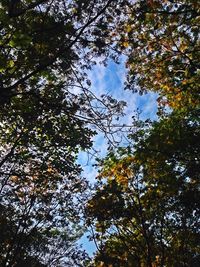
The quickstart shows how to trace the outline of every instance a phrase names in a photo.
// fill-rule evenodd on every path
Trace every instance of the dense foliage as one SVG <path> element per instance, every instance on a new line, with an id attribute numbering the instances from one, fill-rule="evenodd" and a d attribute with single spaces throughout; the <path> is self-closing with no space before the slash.
<path id="1" fill-rule="evenodd" d="M 121 105 L 110 97 L 104 96 L 103 102 L 96 98 L 88 89 L 90 82 L 87 78 L 86 73 L 95 62 L 95 56 L 107 56 L 108 45 L 105 41 L 109 31 L 108 27 L 113 27 L 114 20 L 113 13 L 123 1 L 75 1 L 19 0 L 5 1 L 1 0 L 0 5 L 0 134 L 0 179 L 1 183 L 0 194 L 0 208 L 1 212 L 0 229 L 0 266 L 34 266 L 82 266 L 86 257 L 84 252 L 78 250 L 75 241 L 82 235 L 81 225 L 81 209 L 84 203 L 84 195 L 87 188 L 87 183 L 80 175 L 81 168 L 76 162 L 78 151 L 87 149 L 91 147 L 94 133 L 88 125 L 89 123 L 101 129 L 105 129 L 104 124 L 110 123 L 112 115 L 120 113 Z M 98 102 L 98 109 L 95 108 Z"/>
<path id="2" fill-rule="evenodd" d="M 145 92 L 149 90 L 159 93 L 158 103 L 161 107 L 158 122 L 136 120 L 133 126 L 138 129 L 129 135 L 130 145 L 126 147 L 121 147 L 108 153 L 107 157 L 99 162 L 100 169 L 94 193 L 87 205 L 86 211 L 88 224 L 91 228 L 91 236 L 97 245 L 97 251 L 93 263 L 89 266 L 122 267 L 128 266 L 149 267 L 197 267 L 200 263 L 200 234 L 199 230 L 200 222 L 200 195 L 199 191 L 200 151 L 200 129 L 199 118 L 200 114 L 199 65 L 199 26 L 200 6 L 198 1 L 136 1 L 136 2 L 128 8 L 129 14 L 128 20 L 118 25 L 121 34 L 117 45 L 119 49 L 126 52 L 128 56 L 127 66 L 129 70 L 127 82 L 127 87 L 135 91 Z M 116 38 L 116 34 L 112 34 L 112 38 Z"/>
<path id="3" fill-rule="evenodd" d="M 104 266 L 198 266 L 200 261 L 199 254 L 199 218 L 200 214 L 199 191 L 199 177 L 200 163 L 199 152 L 200 145 L 199 140 L 200 130 L 199 123 L 192 121 L 191 117 L 187 118 L 180 118 L 173 115 L 153 124 L 149 129 L 142 129 L 130 138 L 134 141 L 134 148 L 120 148 L 117 153 L 111 152 L 103 162 L 102 169 L 98 178 L 96 193 L 88 203 L 88 223 L 94 225 L 96 229 L 95 239 L 98 244 L 98 250 L 96 259 L 97 267 L 99 262 L 104 262 Z M 140 139 L 137 143 L 138 135 Z"/>
<path id="4" fill-rule="evenodd" d="M 121 45 L 129 48 L 129 58 L 127 64 L 130 71 L 128 87 L 143 92 L 147 90 L 152 90 L 160 93 L 160 105 L 167 104 L 174 109 L 183 110 L 187 110 L 193 107 L 199 107 L 199 83 L 200 79 L 199 68 L 199 27 L 200 5 L 196 0 L 169 1 L 151 0 L 153 1 L 140 0 L 129 7 L 129 16 L 127 22 L 119 26 L 123 33 L 121 37 Z"/>
<path id="5" fill-rule="evenodd" d="M 105 1 L 97 0 L 1 0 L 0 5 L 0 181 L 0 267 L 62 267 L 66 266 L 145 267 L 196 267 L 200 265 L 199 199 L 200 145 L 199 48 L 200 4 L 194 0 L 166 1 L 156 0 L 109 0 Z M 158 93 L 158 103 L 160 107 L 159 119 L 155 122 L 135 120 L 129 134 L 130 146 L 110 150 L 105 159 L 99 161 L 99 175 L 92 195 L 88 195 L 88 181 L 81 177 L 81 167 L 77 163 L 77 154 L 92 147 L 92 137 L 96 134 L 94 128 L 104 131 L 105 135 L 112 134 L 112 117 L 119 116 L 124 104 L 105 94 L 99 100 L 90 89 L 91 82 L 86 75 L 99 58 L 104 64 L 109 57 L 117 62 L 121 54 L 126 54 L 128 71 L 126 88 L 142 93 L 150 91 Z M 97 250 L 92 260 L 77 245 L 77 241 L 84 232 L 84 218 L 91 230 L 91 237 L 95 242 Z"/>

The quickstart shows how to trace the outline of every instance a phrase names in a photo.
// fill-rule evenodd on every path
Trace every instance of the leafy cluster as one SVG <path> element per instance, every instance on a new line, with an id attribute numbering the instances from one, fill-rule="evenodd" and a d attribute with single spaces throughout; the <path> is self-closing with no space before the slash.
<path id="1" fill-rule="evenodd" d="M 173 114 L 159 122 L 153 123 L 146 138 L 134 143 L 134 148 L 119 149 L 117 153 L 108 154 L 103 163 L 98 182 L 96 192 L 88 204 L 87 211 L 90 218 L 89 225 L 95 223 L 96 234 L 92 237 L 99 243 L 96 262 L 104 262 L 104 266 L 198 266 L 199 260 L 199 198 L 199 149 L 200 145 L 199 140 L 200 130 L 199 123 L 192 121 L 191 117 L 182 119 Z M 103 182 L 101 178 L 107 178 Z"/>
<path id="2" fill-rule="evenodd" d="M 108 153 L 107 157 L 99 162 L 99 174 L 94 192 L 86 207 L 88 224 L 91 228 L 91 238 L 96 242 L 97 250 L 94 261 L 90 266 L 121 267 L 129 266 L 148 267 L 195 267 L 200 265 L 199 223 L 200 213 L 199 175 L 200 167 L 200 131 L 199 64 L 199 1 L 145 1 L 141 0 L 129 6 L 129 15 L 127 20 L 118 25 L 121 30 L 118 39 L 118 49 L 125 51 L 128 56 L 127 67 L 129 71 L 127 83 L 127 88 L 142 92 L 150 90 L 159 93 L 158 101 L 161 106 L 170 106 L 167 112 L 161 112 L 158 121 L 136 121 L 133 127 L 138 129 L 129 135 L 130 146 L 122 147 Z M 116 38 L 114 33 L 111 37 Z"/>
<path id="3" fill-rule="evenodd" d="M 19 0 L 7 1 L 1 0 L 0 5 L 0 135 L 0 209 L 1 213 L 0 228 L 0 265 L 14 267 L 31 266 L 83 266 L 83 261 L 87 258 L 85 252 L 76 247 L 76 241 L 83 232 L 81 213 L 87 187 L 87 183 L 80 175 L 81 168 L 76 162 L 79 150 L 88 150 L 92 145 L 92 138 L 95 133 L 88 124 L 95 126 L 104 131 L 106 125 L 110 125 L 112 116 L 120 114 L 123 104 L 113 100 L 112 96 L 104 96 L 104 101 L 97 98 L 89 89 L 90 83 L 86 73 L 95 62 L 95 57 L 100 56 L 107 58 L 109 45 L 106 41 L 109 30 L 114 24 L 114 13 L 124 1 L 98 1 L 94 0 L 84 1 L 76 0 L 72 1 L 44 0 Z"/>
<path id="4" fill-rule="evenodd" d="M 197 267 L 200 263 L 199 200 L 200 138 L 199 55 L 199 28 L 200 4 L 194 0 L 166 1 L 156 0 L 106 0 L 14 0 L 10 1 L 2 0 L 0 4 L 0 188 L 0 267 L 57 267 L 61 266 L 150 267 Z M 96 128 L 104 132 L 107 137 L 112 131 L 112 117 L 118 118 L 125 104 L 107 95 L 97 98 L 90 90 L 91 81 L 87 78 L 87 73 L 95 63 L 98 56 L 104 64 L 109 56 L 116 61 L 121 53 L 126 53 L 128 73 L 126 87 L 140 93 L 153 91 L 159 94 L 158 102 L 161 107 L 171 107 L 160 113 L 159 121 L 136 121 L 129 134 L 130 146 L 110 151 L 105 159 L 99 162 L 100 169 L 94 191 L 89 200 L 87 196 L 88 182 L 80 176 L 81 168 L 77 163 L 78 151 L 90 149 Z M 91 238 L 95 241 L 97 248 L 93 261 L 78 247 L 76 242 L 83 232 L 83 213 L 92 233 Z"/>
<path id="5" fill-rule="evenodd" d="M 161 105 L 168 105 L 174 109 L 183 110 L 187 110 L 193 107 L 199 107 L 199 24 L 200 6 L 198 2 L 194 0 L 178 1 L 165 1 L 155 0 L 151 1 L 141 0 L 129 7 L 129 17 L 126 22 L 118 26 L 122 33 L 119 46 L 123 49 L 128 49 L 128 58 L 127 65 L 129 72 L 127 87 L 134 91 L 138 90 L 143 93 L 148 90 L 152 90 L 159 93 L 159 101 Z"/>

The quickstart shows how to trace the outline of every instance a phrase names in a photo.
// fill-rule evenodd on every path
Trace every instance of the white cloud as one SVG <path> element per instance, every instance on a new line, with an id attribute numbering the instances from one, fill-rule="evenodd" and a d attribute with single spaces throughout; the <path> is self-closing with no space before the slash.
<path id="1" fill-rule="evenodd" d="M 109 94 L 118 100 L 124 100 L 127 104 L 124 110 L 125 116 L 122 117 L 115 123 L 120 124 L 132 125 L 132 116 L 134 115 L 134 111 L 138 108 L 143 111 L 141 115 L 142 120 L 148 118 L 155 119 L 157 110 L 156 106 L 156 100 L 157 96 L 153 93 L 149 93 L 141 96 L 128 90 L 124 90 L 124 82 L 126 77 L 125 60 L 123 58 L 121 64 L 117 64 L 111 61 L 109 62 L 107 68 L 102 64 L 98 62 L 93 68 L 91 72 L 88 74 L 90 79 L 92 83 L 91 88 L 92 92 L 99 98 L 102 94 Z M 89 181 L 94 182 L 95 180 L 95 176 L 97 173 L 94 167 L 90 166 L 95 163 L 94 158 L 88 158 L 89 155 L 85 152 L 82 152 L 79 157 L 79 161 L 84 168 L 83 175 L 88 178 Z M 107 141 L 102 132 L 100 134 L 94 137 L 94 149 L 99 152 L 94 155 L 97 156 L 103 157 L 106 155 L 107 147 Z"/>

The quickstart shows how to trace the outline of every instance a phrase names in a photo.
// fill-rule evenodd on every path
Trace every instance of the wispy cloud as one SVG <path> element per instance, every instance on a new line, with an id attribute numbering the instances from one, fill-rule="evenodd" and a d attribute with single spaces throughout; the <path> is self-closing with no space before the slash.
<path id="1" fill-rule="evenodd" d="M 153 93 L 149 93 L 142 96 L 136 93 L 134 93 L 128 90 L 124 90 L 124 83 L 126 78 L 125 59 L 121 59 L 121 64 L 117 64 L 110 60 L 106 67 L 98 62 L 93 68 L 91 72 L 88 74 L 90 79 L 92 83 L 91 88 L 92 92 L 98 97 L 104 94 L 108 94 L 117 99 L 117 100 L 126 101 L 127 105 L 124 110 L 125 116 L 121 117 L 116 123 L 119 124 L 132 125 L 132 117 L 135 113 L 134 112 L 138 109 L 142 111 L 141 116 L 142 119 L 148 119 L 146 118 L 156 119 L 156 115 L 157 107 L 156 101 L 157 95 Z M 79 161 L 84 168 L 83 175 L 87 177 L 90 181 L 94 182 L 97 171 L 92 166 L 95 162 L 94 158 L 90 157 L 87 153 L 81 153 L 79 156 Z M 98 150 L 98 156 L 103 157 L 106 155 L 107 147 L 107 141 L 104 137 L 103 133 L 99 133 L 98 135 L 94 137 L 94 147 L 97 152 Z"/>

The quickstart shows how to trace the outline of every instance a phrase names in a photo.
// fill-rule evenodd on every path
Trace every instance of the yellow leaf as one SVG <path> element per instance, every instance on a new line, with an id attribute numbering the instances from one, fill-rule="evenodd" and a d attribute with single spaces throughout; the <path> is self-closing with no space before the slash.
<path id="1" fill-rule="evenodd" d="M 126 41 L 122 43 L 122 46 L 126 47 L 125 48 L 129 47 L 129 43 L 130 42 Z"/>

